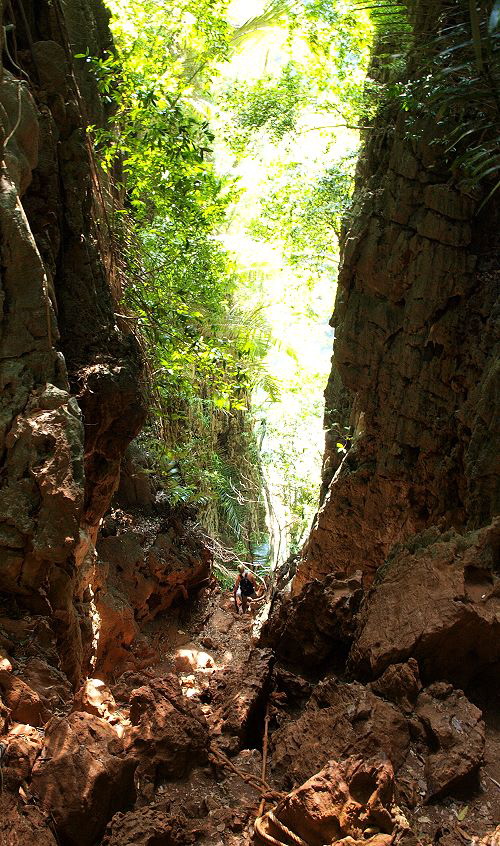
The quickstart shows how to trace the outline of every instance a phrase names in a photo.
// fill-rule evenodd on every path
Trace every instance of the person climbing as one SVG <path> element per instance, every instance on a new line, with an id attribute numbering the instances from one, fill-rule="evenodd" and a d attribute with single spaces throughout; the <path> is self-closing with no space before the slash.
<path id="1" fill-rule="evenodd" d="M 256 579 L 253 573 L 241 563 L 238 568 L 239 573 L 236 580 L 233 593 L 236 608 L 238 613 L 241 605 L 242 612 L 245 613 L 251 603 L 251 598 L 256 595 L 257 586 Z"/>

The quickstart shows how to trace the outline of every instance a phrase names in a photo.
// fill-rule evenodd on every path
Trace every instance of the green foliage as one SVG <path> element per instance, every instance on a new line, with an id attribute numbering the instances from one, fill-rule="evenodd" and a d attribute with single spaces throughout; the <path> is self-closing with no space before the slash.
<path id="1" fill-rule="evenodd" d="M 355 158 L 354 154 L 332 164 L 314 180 L 304 170 L 304 164 L 295 161 L 278 165 L 269 175 L 269 191 L 262 200 L 262 214 L 251 223 L 250 230 L 255 237 L 272 240 L 277 227 L 283 240 L 287 257 L 290 264 L 312 274 L 334 272 L 338 261 L 336 245 L 340 235 L 341 225 L 349 207 L 352 192 Z"/>
<path id="2" fill-rule="evenodd" d="M 257 31 L 267 28 L 285 31 L 288 35 L 282 51 L 288 54 L 288 60 L 283 62 L 277 74 L 274 68 L 256 80 L 237 81 L 228 86 L 223 101 L 233 116 L 233 124 L 228 140 L 233 149 L 240 154 L 245 151 L 245 145 L 253 141 L 252 134 L 265 132 L 271 142 L 278 142 L 300 130 L 299 119 L 305 107 L 320 113 L 337 113 L 340 125 L 355 125 L 361 113 L 365 113 L 368 103 L 364 89 L 364 80 L 372 31 L 368 15 L 337 0 L 296 1 L 271 3 L 263 15 L 249 21 L 242 27 L 237 39 L 239 45 Z"/>
<path id="3" fill-rule="evenodd" d="M 388 50 L 371 69 L 378 82 L 373 83 L 373 90 L 384 88 L 385 94 L 397 98 L 400 106 L 408 115 L 409 137 L 418 135 L 421 120 L 433 115 L 439 130 L 439 139 L 454 176 L 465 180 L 471 189 L 480 188 L 484 198 L 481 206 L 490 199 L 500 186 L 500 17 L 499 0 L 471 0 L 467 3 L 442 2 L 437 27 L 418 43 L 414 43 L 407 3 L 393 3 L 386 0 L 370 0 L 371 14 L 377 26 L 378 37 L 388 43 Z M 406 62 L 411 53 L 410 65 Z"/>
<path id="4" fill-rule="evenodd" d="M 483 203 L 487 201 L 500 186 L 500 66 L 500 27 L 490 2 L 469 2 L 469 15 L 443 14 L 440 32 L 432 43 L 436 53 L 435 57 L 436 69 L 432 91 L 421 78 L 415 92 L 420 101 L 423 109 L 429 109 L 435 114 L 447 145 L 446 153 L 452 156 L 451 169 L 457 174 L 463 174 L 471 187 L 489 184 L 490 189 Z"/>
<path id="5" fill-rule="evenodd" d="M 288 133 L 293 132 L 301 108 L 307 100 L 308 95 L 306 78 L 294 62 L 289 61 L 282 69 L 277 79 L 269 73 L 252 84 L 239 80 L 229 85 L 224 95 L 225 105 L 234 113 L 235 119 L 228 138 L 228 143 L 235 152 L 241 154 L 247 149 L 247 145 L 251 143 L 256 132 L 265 132 L 271 141 L 281 141 Z"/>
<path id="6" fill-rule="evenodd" d="M 252 420 L 248 414 L 253 387 L 269 381 L 261 362 L 270 342 L 269 331 L 261 317 L 233 304 L 237 277 L 218 236 L 228 205 L 236 195 L 234 184 L 217 176 L 212 155 L 213 134 L 197 103 L 210 92 L 210 79 L 229 52 L 233 32 L 225 18 L 226 3 L 218 0 L 179 0 L 173 5 L 165 0 L 108 0 L 117 52 L 99 57 L 79 56 L 78 60 L 90 64 L 103 96 L 113 104 L 112 124 L 104 129 L 90 128 L 99 164 L 123 202 L 113 213 L 114 233 L 120 238 L 123 297 L 120 309 L 134 327 L 144 349 L 150 384 L 151 418 L 145 441 L 170 502 L 195 505 L 202 510 L 206 527 L 234 542 L 244 539 L 264 522 L 260 498 L 260 465 L 253 450 Z M 241 481 L 239 474 L 252 454 L 252 471 Z"/>
<path id="7" fill-rule="evenodd" d="M 270 479 L 275 497 L 279 500 L 282 512 L 280 516 L 281 529 L 287 546 L 286 554 L 294 554 L 300 550 L 318 505 L 319 488 L 318 477 L 311 472 L 311 434 L 317 426 L 317 422 L 322 412 L 321 395 L 318 391 L 314 402 L 301 403 L 296 413 L 280 419 L 268 419 L 266 438 L 264 445 L 263 460 L 270 473 Z M 318 451 L 315 469 L 320 470 L 321 446 Z M 306 387 L 302 382 L 301 394 Z"/>
<path id="8" fill-rule="evenodd" d="M 235 219 L 231 232 L 241 262 L 248 262 L 245 295 L 268 305 L 274 330 L 283 343 L 269 358 L 269 366 L 282 382 L 280 402 L 271 407 L 259 396 L 264 435 L 264 459 L 274 549 L 297 551 L 317 506 L 322 447 L 322 392 L 328 369 L 330 339 L 326 323 L 333 301 L 333 289 L 338 260 L 338 233 L 350 201 L 354 161 L 345 151 L 356 146 L 356 136 L 345 128 L 358 125 L 367 108 L 363 87 L 372 30 L 368 15 L 334 0 L 320 2 L 298 0 L 270 4 L 265 14 L 245 23 L 238 38 L 239 60 L 232 75 L 216 84 L 217 121 L 241 177 L 242 199 L 231 212 Z"/>

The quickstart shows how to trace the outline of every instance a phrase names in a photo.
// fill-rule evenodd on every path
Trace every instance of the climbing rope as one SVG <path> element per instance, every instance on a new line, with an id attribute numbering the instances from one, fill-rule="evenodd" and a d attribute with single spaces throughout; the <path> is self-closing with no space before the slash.
<path id="1" fill-rule="evenodd" d="M 209 760 L 217 766 L 221 766 L 229 769 L 237 775 L 244 781 L 256 790 L 262 798 L 271 800 L 282 799 L 286 794 L 273 790 L 269 784 L 259 777 L 242 771 L 238 768 L 218 749 L 212 746 L 210 751 Z"/>
<path id="2" fill-rule="evenodd" d="M 8 743 L 3 743 L 3 741 L 0 745 L 0 793 L 3 793 L 4 789 L 4 776 L 3 771 L 4 763 L 8 753 L 9 745 Z"/>
<path id="3" fill-rule="evenodd" d="M 254 829 L 257 834 L 265 844 L 269 844 L 269 846 L 287 846 L 286 844 L 270 835 L 262 829 L 263 819 L 264 821 L 265 817 L 261 817 L 256 819 L 254 826 Z"/>
<path id="4" fill-rule="evenodd" d="M 275 815 L 272 809 L 262 817 L 257 818 L 254 825 L 255 830 L 257 834 L 264 842 L 270 846 L 289 846 L 289 840 L 298 846 L 311 846 L 307 842 L 281 822 Z M 267 818 L 282 835 L 288 839 L 288 842 L 273 836 L 264 830 L 263 826 Z"/>
<path id="5" fill-rule="evenodd" d="M 279 791 L 274 791 L 266 781 L 269 711 L 266 710 L 264 739 L 263 746 L 263 760 L 261 777 L 244 772 L 240 769 L 216 747 L 212 746 L 210 752 L 209 759 L 213 764 L 227 768 L 237 775 L 246 783 L 258 792 L 261 800 L 259 805 L 258 814 L 254 824 L 254 830 L 264 843 L 268 846 L 290 846 L 290 841 L 297 846 L 311 846 L 307 842 L 286 826 L 275 815 L 273 808 L 263 816 L 261 815 L 267 801 L 283 800 L 287 794 Z M 288 838 L 288 842 L 276 838 L 266 832 L 262 827 L 267 818 L 281 834 Z"/>
<path id="6" fill-rule="evenodd" d="M 269 820 L 273 823 L 273 825 L 279 829 L 281 833 L 282 833 L 294 842 L 298 846 L 309 846 L 309 844 L 298 835 L 296 834 L 277 818 L 272 810 L 270 810 L 267 815 Z"/>

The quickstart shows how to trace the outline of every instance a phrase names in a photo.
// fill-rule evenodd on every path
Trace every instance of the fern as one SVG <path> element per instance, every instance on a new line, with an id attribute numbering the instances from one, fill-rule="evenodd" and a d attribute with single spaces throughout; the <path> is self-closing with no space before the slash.
<path id="1" fill-rule="evenodd" d="M 472 0 L 458 6 L 453 2 L 439 3 L 441 11 L 436 32 L 419 33 L 419 43 L 413 43 L 413 24 L 410 4 L 405 2 L 396 3 L 389 0 L 360 0 L 360 8 L 369 9 L 375 25 L 378 40 L 390 44 L 392 49 L 383 54 L 376 68 L 376 75 L 396 91 L 409 115 L 417 118 L 422 114 L 433 114 L 441 129 L 451 171 L 455 176 L 466 179 L 471 188 L 482 186 L 485 197 L 479 207 L 478 212 L 500 187 L 500 96 L 500 1 Z M 407 57 L 411 54 L 411 79 L 394 87 L 394 58 L 401 55 L 401 46 Z M 404 37 L 396 43 L 395 35 Z"/>

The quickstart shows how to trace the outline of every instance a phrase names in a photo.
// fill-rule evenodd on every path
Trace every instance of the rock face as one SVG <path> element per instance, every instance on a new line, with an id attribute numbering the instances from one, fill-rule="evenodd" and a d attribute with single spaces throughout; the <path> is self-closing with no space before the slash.
<path id="1" fill-rule="evenodd" d="M 34 612 L 50 615 L 64 669 L 75 682 L 87 662 L 90 647 L 84 584 L 79 583 L 83 559 L 91 553 L 96 529 L 118 480 L 120 458 L 142 422 L 144 413 L 139 386 L 140 359 L 134 338 L 117 327 L 112 292 L 109 245 L 100 226 L 95 167 L 85 133 L 86 122 L 101 124 L 104 116 L 94 83 L 84 70 L 73 76 L 69 57 L 88 48 L 96 55 L 110 43 L 100 3 L 78 0 L 64 4 L 65 13 L 47 0 L 24 3 L 24 15 L 11 19 L 13 7 L 4 8 L 3 19 L 10 55 L 14 51 L 25 75 L 20 79 L 3 69 L 0 91 L 0 117 L 4 142 L 0 208 L 2 274 L 0 295 L 3 306 L 0 342 L 0 450 L 2 457 L 2 488 L 0 494 L 0 563 L 2 574 L 0 589 Z"/>
<path id="2" fill-rule="evenodd" d="M 480 710 L 468 700 L 462 692 L 443 682 L 433 684 L 421 691 L 417 662 L 412 659 L 408 664 L 393 665 L 377 682 L 366 687 L 357 682 L 346 683 L 332 677 L 318 684 L 298 717 L 284 717 L 282 726 L 273 732 L 271 740 L 271 755 L 273 775 L 280 785 L 288 789 L 301 783 L 325 766 L 331 758 L 341 761 L 353 755 L 366 760 L 374 756 L 382 756 L 390 761 L 394 769 L 399 791 L 421 797 L 420 801 L 433 800 L 462 788 L 475 789 L 485 747 L 485 727 Z M 417 802 L 406 795 L 406 800 L 410 807 Z"/>
<path id="3" fill-rule="evenodd" d="M 117 510 L 104 522 L 103 535 L 97 545 L 96 583 L 99 587 L 96 596 L 96 608 L 99 615 L 101 628 L 97 652 L 97 671 L 104 673 L 115 672 L 130 659 L 130 647 L 138 632 L 138 626 L 152 620 L 178 600 L 187 598 L 190 590 L 198 587 L 208 579 L 212 557 L 194 526 L 193 516 L 188 509 L 173 509 L 166 503 L 151 503 L 152 508 L 145 511 Z"/>
<path id="4" fill-rule="evenodd" d="M 410 131 L 407 114 L 393 101 L 386 103 L 367 138 L 359 161 L 353 207 L 344 228 L 339 282 L 333 320 L 335 331 L 333 366 L 326 392 L 326 444 L 321 505 L 298 565 L 292 588 L 297 609 L 313 591 L 314 580 L 325 580 L 339 570 L 348 575 L 361 571 L 365 590 L 348 665 L 350 671 L 363 680 L 373 680 L 393 664 L 417 657 L 424 683 L 445 679 L 469 690 L 485 672 L 498 672 L 500 603 L 498 514 L 500 502 L 499 468 L 496 459 L 499 440 L 499 246 L 500 198 L 498 193 L 480 208 L 492 185 L 466 190 L 462 175 L 454 170 L 434 118 L 421 115 Z M 417 44 L 423 27 L 435 32 L 442 24 L 443 5 L 411 4 Z M 308 650 L 311 636 L 306 626 L 303 637 Z M 347 448 L 338 453 L 336 443 L 342 439 Z M 407 73 L 411 76 L 414 66 L 410 54 Z"/>
<path id="5" fill-rule="evenodd" d="M 387 846 L 395 842 L 392 835 L 396 833 L 397 823 L 392 805 L 394 784 L 392 767 L 388 762 L 375 759 L 367 761 L 351 757 L 341 763 L 333 761 L 286 797 L 275 810 L 257 821 L 255 843 L 262 844 L 288 842 L 305 842 L 309 844 L 337 843 L 354 846 L 367 843 L 373 846 Z"/>
<path id="6" fill-rule="evenodd" d="M 431 750 L 427 758 L 425 773 L 428 788 L 427 799 L 451 792 L 454 787 L 477 773 L 478 768 L 482 762 L 484 747 L 484 727 L 481 711 L 469 702 L 460 691 L 454 691 L 449 684 L 436 683 L 419 695 L 415 711 L 425 730 Z"/>
<path id="7" fill-rule="evenodd" d="M 263 720 L 266 703 L 270 691 L 271 675 L 274 658 L 270 649 L 253 649 L 249 654 L 245 663 L 234 672 L 217 674 L 211 682 L 213 710 L 213 716 L 211 724 L 211 732 L 220 747 L 233 752 L 239 748 L 258 745 L 259 735 Z"/>
<path id="8" fill-rule="evenodd" d="M 68 846 L 91 846 L 103 832 L 107 822 L 115 812 L 128 807 L 135 797 L 134 776 L 136 762 L 132 757 L 123 755 L 123 744 L 115 732 L 106 721 L 87 713 L 75 712 L 65 719 L 53 718 L 46 728 L 44 747 L 32 773 L 32 790 L 39 798 L 42 808 L 52 815 L 62 842 Z"/>
<path id="9" fill-rule="evenodd" d="M 137 778 L 142 792 L 147 791 L 146 783 L 152 786 L 156 785 L 160 779 L 170 779 L 184 777 L 195 764 L 204 764 L 208 759 L 208 729 L 204 715 L 196 705 L 183 697 L 179 683 L 175 676 L 168 676 L 161 679 L 155 679 L 131 692 L 129 702 L 132 727 L 126 737 L 126 750 L 138 761 Z"/>
<path id="10" fill-rule="evenodd" d="M 366 599 L 360 619 L 359 633 L 351 655 L 351 665 L 364 675 L 378 675 L 393 662 L 403 661 L 412 656 L 417 657 L 423 678 L 446 678 L 461 686 L 467 684 L 484 669 L 500 662 L 500 595 L 498 591 L 498 578 L 494 568 L 500 551 L 500 521 L 496 520 L 492 526 L 464 535 L 451 532 L 446 535 L 430 532 L 417 536 L 389 560 L 380 579 Z"/>
<path id="11" fill-rule="evenodd" d="M 354 755 L 372 756 L 376 754 L 384 754 L 397 768 L 405 760 L 410 741 L 409 727 L 406 719 L 394 705 L 378 697 L 358 683 L 348 684 L 332 679 L 320 683 L 314 690 L 310 699 L 301 715 L 274 733 L 272 739 L 272 763 L 274 774 L 287 787 L 299 784 L 323 767 L 331 757 L 337 760 Z"/>
<path id="12" fill-rule="evenodd" d="M 101 846 L 185 846 L 194 842 L 194 836 L 186 831 L 185 820 L 180 817 L 174 817 L 157 808 L 142 808 L 125 814 L 119 813 L 115 815 L 107 830 Z"/>
<path id="13" fill-rule="evenodd" d="M 477 208 L 492 186 L 472 194 L 451 166 L 434 119 L 422 117 L 409 130 L 407 114 L 388 104 L 366 141 L 359 163 L 354 202 L 343 237 L 341 267 L 333 321 L 335 329 L 333 372 L 327 391 L 327 446 L 324 476 L 324 499 L 298 568 L 293 590 L 298 593 L 311 578 L 320 578 L 337 569 L 365 572 L 364 584 L 370 584 L 393 546 L 432 526 L 462 533 L 488 525 L 499 510 L 500 494 L 495 458 L 499 435 L 498 348 L 498 233 L 500 206 L 498 192 L 479 213 Z M 412 4 L 417 23 L 435 32 L 443 4 L 416 4 Z M 345 426 L 350 427 L 349 449 L 340 464 L 334 445 Z"/>
<path id="14" fill-rule="evenodd" d="M 291 599 L 285 596 L 275 603 L 261 639 L 264 643 L 273 646 L 278 656 L 283 660 L 298 664 L 305 669 L 319 666 L 329 659 L 333 663 L 342 664 L 349 650 L 355 633 L 357 617 L 356 613 L 362 598 L 361 573 L 348 578 L 338 573 L 334 573 L 322 580 L 313 580 L 307 584 L 301 594 Z M 300 643 L 301 649 L 297 651 L 297 643 Z"/>
<path id="15" fill-rule="evenodd" d="M 13 797 L 3 795 L 0 799 L 0 838 L 9 846 L 26 846 L 26 844 L 35 843 L 39 846 L 57 846 L 57 842 L 42 813 L 37 808 L 28 806 L 20 808 Z"/>

